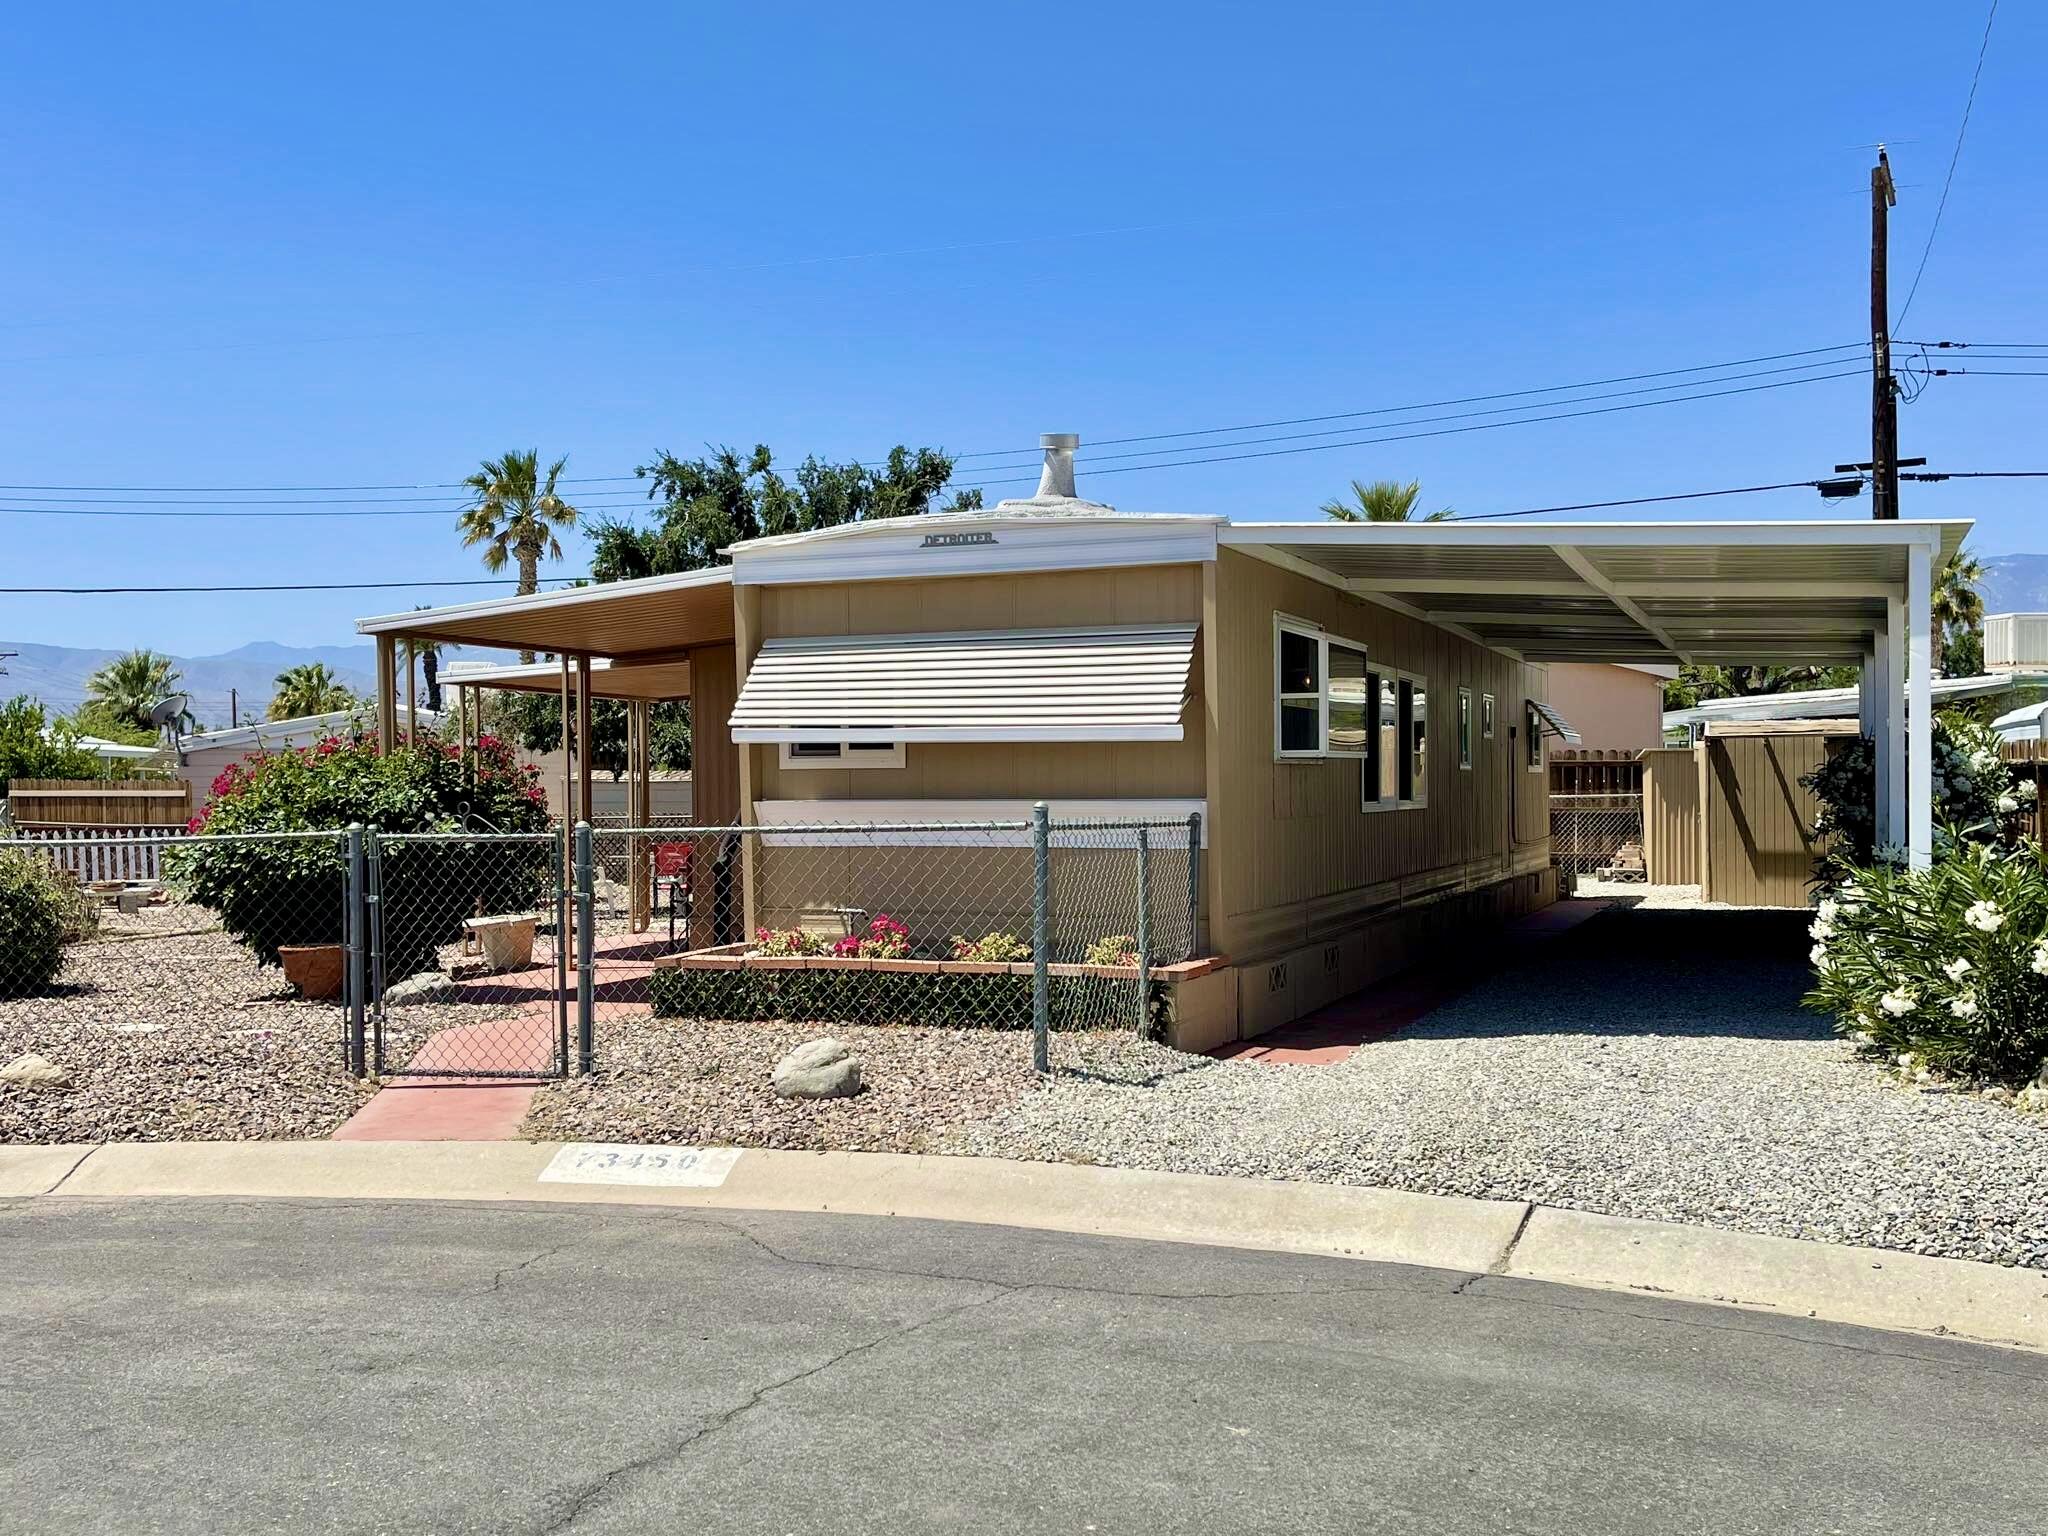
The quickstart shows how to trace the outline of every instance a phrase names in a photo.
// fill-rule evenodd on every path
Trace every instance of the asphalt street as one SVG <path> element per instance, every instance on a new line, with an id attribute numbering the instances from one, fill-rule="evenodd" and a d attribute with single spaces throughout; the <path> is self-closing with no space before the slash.
<path id="1" fill-rule="evenodd" d="M 2048 1533 L 2048 1359 L 1954 1342 L 1516 1281 L 1366 1263 L 875 1218 L 554 1206 L 281 1201 L 0 1202 L 0 1533 L 1143 1532 L 1716 1533 Z"/>

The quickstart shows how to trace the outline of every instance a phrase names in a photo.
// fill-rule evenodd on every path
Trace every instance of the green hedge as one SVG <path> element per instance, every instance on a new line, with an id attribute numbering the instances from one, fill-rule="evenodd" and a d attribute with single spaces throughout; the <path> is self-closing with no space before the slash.
<path id="1" fill-rule="evenodd" d="M 668 968 L 654 970 L 648 986 L 655 1016 L 716 1021 L 796 1021 L 825 1025 L 921 1025 L 1023 1030 L 1033 1027 L 1032 981 L 1029 976 L 845 970 L 827 967 L 783 970 L 759 968 Z M 1054 1029 L 1130 1028 L 1135 997 L 1135 979 L 1053 976 L 1049 986 L 1050 1022 Z M 1164 1008 L 1164 986 L 1154 981 L 1147 1013 L 1155 1028 Z"/>
<path id="2" fill-rule="evenodd" d="M 79 898 L 75 891 L 68 891 L 44 855 L 0 846 L 0 997 L 30 996 L 45 991 L 54 981 L 61 964 L 61 950 Z"/>

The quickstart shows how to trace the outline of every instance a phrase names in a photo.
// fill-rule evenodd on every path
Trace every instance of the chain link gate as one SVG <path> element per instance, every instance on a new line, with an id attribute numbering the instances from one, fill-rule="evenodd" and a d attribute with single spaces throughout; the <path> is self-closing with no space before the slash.
<path id="1" fill-rule="evenodd" d="M 368 942 L 363 964 L 369 1012 L 369 1065 L 378 1076 L 548 1079 L 569 1071 L 568 888 L 563 835 L 552 831 L 535 833 L 367 833 L 363 859 L 363 906 Z"/>

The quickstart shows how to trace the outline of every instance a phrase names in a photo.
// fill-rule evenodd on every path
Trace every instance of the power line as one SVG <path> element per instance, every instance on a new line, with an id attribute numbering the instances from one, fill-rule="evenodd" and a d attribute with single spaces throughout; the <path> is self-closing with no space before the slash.
<path id="1" fill-rule="evenodd" d="M 1903 323 L 1915 297 L 1944 214 L 1966 133 L 1986 56 L 1999 0 L 1991 0 L 1983 35 L 1951 158 L 1932 224 L 1907 295 L 1894 328 Z"/>
<path id="2" fill-rule="evenodd" d="M 0 503 L 0 514 L 82 517 L 199 518 L 337 518 L 391 516 L 427 516 L 455 519 L 468 509 L 461 507 L 356 507 L 293 511 L 272 510 L 269 503 L 226 504 L 207 503 L 205 508 L 176 506 L 171 510 L 159 509 L 166 504 L 118 503 L 109 506 L 49 505 L 25 505 Z M 605 513 L 623 512 L 642 505 L 638 501 L 616 504 L 583 503 L 587 510 Z M 236 506 L 247 506 L 254 510 L 236 510 Z"/>
<path id="3" fill-rule="evenodd" d="M 1447 520 L 1463 522 L 1524 517 L 1556 512 L 1592 510 L 1778 491 L 1797 488 L 1816 489 L 1822 482 L 1816 480 L 1801 480 L 1722 489 L 1619 499 L 1575 504 L 1568 504 L 1490 513 L 1459 515 Z"/>
<path id="4" fill-rule="evenodd" d="M 1401 433 L 1245 453 L 1165 460 L 1149 464 L 1121 465 L 1093 471 L 1097 476 L 1285 456 L 1475 432 L 1623 412 L 1861 376 L 1864 371 L 1859 368 L 1807 377 L 1667 398 L 1525 417 L 1510 421 L 1487 422 L 1408 433 Z M 964 485 L 962 489 L 985 489 L 1023 481 L 1002 481 Z M 1077 466 L 1091 461 L 1076 457 Z"/>
<path id="5" fill-rule="evenodd" d="M 271 592 L 341 591 L 517 585 L 517 578 L 497 579 L 463 579 L 442 581 L 411 581 L 213 585 L 121 586 L 67 587 L 0 587 L 0 594 L 25 595 L 196 594 Z M 574 582 L 588 578 L 546 578 Z"/>
<path id="6" fill-rule="evenodd" d="M 1869 343 L 1860 341 L 1832 346 L 1798 350 L 1675 369 L 1656 370 L 1580 382 L 1301 417 L 1270 420 L 1233 426 L 1097 439 L 1092 442 L 1093 447 L 1117 446 L 1130 443 L 1209 436 L 1380 415 L 1564 392 L 1684 374 L 1711 372 L 1754 364 L 1866 349 Z M 956 462 L 1038 450 L 1012 449 L 955 454 Z"/>

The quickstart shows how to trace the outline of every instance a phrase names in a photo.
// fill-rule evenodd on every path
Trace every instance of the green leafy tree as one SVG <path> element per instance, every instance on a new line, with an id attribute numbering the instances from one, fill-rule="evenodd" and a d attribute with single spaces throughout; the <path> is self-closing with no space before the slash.
<path id="1" fill-rule="evenodd" d="M 268 709 L 269 718 L 276 721 L 347 710 L 362 702 L 324 663 L 316 661 L 288 668 L 277 675 Z"/>
<path id="2" fill-rule="evenodd" d="M 133 724 L 117 716 L 105 704 L 82 704 L 67 721 L 77 735 L 132 746 L 152 746 L 158 744 L 160 733 L 145 726 Z"/>
<path id="3" fill-rule="evenodd" d="M 1350 522 L 1405 522 L 1417 520 L 1415 514 L 1420 495 L 1420 480 L 1411 480 L 1405 484 L 1390 479 L 1368 483 L 1354 479 L 1351 483 L 1352 500 L 1334 499 L 1323 504 L 1320 510 L 1332 519 Z M 1451 508 L 1443 508 L 1418 520 L 1431 522 L 1453 519 L 1455 514 Z"/>
<path id="4" fill-rule="evenodd" d="M 790 477 L 777 470 L 769 446 L 758 445 L 745 457 L 728 447 L 713 448 L 703 457 L 686 460 L 664 450 L 635 472 L 649 481 L 649 498 L 658 504 L 653 527 L 618 519 L 594 527 L 592 574 L 599 582 L 699 569 L 719 562 L 719 551 L 742 540 L 832 527 L 851 522 L 927 514 L 953 475 L 954 459 L 936 449 L 895 447 L 880 468 L 854 463 L 833 465 L 808 456 Z M 950 513 L 977 509 L 983 504 L 979 490 L 958 492 L 935 510 Z"/>
<path id="5" fill-rule="evenodd" d="M 91 751 L 77 745 L 78 733 L 67 720 L 50 721 L 40 701 L 26 695 L 14 697 L 0 707 L 0 797 L 4 797 L 9 779 L 88 779 L 102 776 L 102 763 Z"/>
<path id="6" fill-rule="evenodd" d="M 87 706 L 130 726 L 148 729 L 151 710 L 174 692 L 181 675 L 171 658 L 147 649 L 135 649 L 103 666 L 87 678 Z"/>
<path id="7" fill-rule="evenodd" d="M 1667 709 L 1684 709 L 1709 700 L 1770 695 L 1857 686 L 1860 669 L 1849 665 L 1824 667 L 1802 666 L 1701 666 L 1688 664 L 1681 667 L 1678 677 L 1664 683 L 1664 704 Z"/>
<path id="8" fill-rule="evenodd" d="M 531 752 L 546 752 L 561 745 L 561 713 L 559 697 L 552 693 L 508 691 L 491 696 L 489 726 Z M 656 703 L 649 713 L 651 767 L 665 771 L 684 771 L 691 767 L 690 713 L 687 700 Z M 617 780 L 626 770 L 626 707 L 615 700 L 593 700 L 591 727 L 591 763 Z"/>
<path id="9" fill-rule="evenodd" d="M 457 521 L 465 546 L 482 546 L 484 568 L 496 573 L 512 562 L 518 571 L 517 592 L 523 595 L 537 591 L 540 560 L 559 560 L 563 554 L 557 531 L 575 525 L 579 511 L 560 496 L 557 485 L 568 460 L 560 457 L 542 473 L 536 450 L 513 451 L 485 462 L 462 482 L 472 495 L 472 504 Z M 523 662 L 534 660 L 532 651 L 520 652 Z"/>
<path id="10" fill-rule="evenodd" d="M 1982 564 L 1972 552 L 1963 547 L 1942 566 L 1931 593 L 1933 659 L 1937 672 L 1945 676 L 1969 676 L 1982 661 L 1981 633 L 1985 610 L 1979 587 L 1985 573 Z M 1949 654 L 1960 642 L 1964 645 L 1960 659 Z M 1958 661 L 1968 661 L 1972 671 L 1958 670 Z"/>

